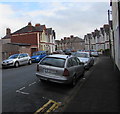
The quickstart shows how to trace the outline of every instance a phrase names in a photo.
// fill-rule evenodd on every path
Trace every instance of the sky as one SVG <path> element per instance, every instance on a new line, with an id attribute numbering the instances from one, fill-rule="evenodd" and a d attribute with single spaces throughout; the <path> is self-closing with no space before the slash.
<path id="1" fill-rule="evenodd" d="M 13 1 L 15 0 L 4 1 L 0 0 L 0 38 L 4 37 L 6 33 L 6 28 L 10 28 L 12 33 L 26 26 L 27 26 L 28 22 L 31 22 L 34 27 L 36 25 L 34 24 L 40 23 L 41 25 L 45 24 L 47 28 L 52 28 L 56 33 L 56 39 L 59 40 L 62 38 L 67 37 L 69 37 L 71 35 L 77 36 L 83 39 L 85 34 L 93 32 L 97 27 L 98 31 L 103 25 L 108 23 L 107 14 L 108 9 L 110 9 L 110 5 L 109 0 L 104 1 L 106 2 L 95 1 L 94 3 L 94 0 L 91 2 L 86 0 L 86 1 L 82 2 L 79 0 L 66 2 L 67 0 L 62 1 L 64 0 L 58 1 L 56 0 L 39 2 L 36 0 L 29 2 L 27 1 L 29 0 L 23 0 L 27 2 L 25 2 L 17 0 Z"/>

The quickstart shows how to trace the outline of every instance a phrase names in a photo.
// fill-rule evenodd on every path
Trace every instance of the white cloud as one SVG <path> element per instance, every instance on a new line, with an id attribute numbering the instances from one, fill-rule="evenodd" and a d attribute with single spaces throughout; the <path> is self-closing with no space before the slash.
<path id="1" fill-rule="evenodd" d="M 0 24 L 1 28 L 0 28 L 2 32 L 1 31 L 0 37 L 3 37 L 5 34 L 5 29 L 9 27 L 12 31 L 13 32 L 27 25 L 27 24 L 30 20 L 34 26 L 36 23 L 45 24 L 47 28 L 48 27 L 52 27 L 56 32 L 57 38 L 59 39 L 64 37 L 67 36 L 73 35 L 82 37 L 89 32 L 93 32 L 96 28 L 100 29 L 98 28 L 102 26 L 107 22 L 107 11 L 109 7 L 109 3 L 87 3 L 80 2 L 82 3 L 68 2 L 63 2 L 65 3 L 58 2 L 54 2 L 52 3 L 48 3 L 46 4 L 42 3 L 42 5 L 44 5 L 42 9 L 41 7 L 41 3 L 37 3 L 40 4 L 40 7 L 35 9 L 31 11 L 31 10 L 25 11 L 19 7 L 18 9 L 14 10 L 12 6 L 10 5 L 1 4 L 0 7 L 0 20 L 1 18 Z"/>
<path id="2" fill-rule="evenodd" d="M 61 4 L 62 3 L 56 2 L 52 2 L 54 3 L 50 3 L 50 6 L 52 6 L 47 8 L 46 6 L 46 9 L 41 10 L 43 9 L 38 10 L 40 9 L 38 9 L 34 11 L 31 11 L 24 14 L 27 15 L 28 15 L 32 17 L 34 17 L 38 16 L 36 17 L 41 16 L 47 16 L 45 17 L 55 16 L 57 11 L 60 11 L 68 9 Z"/>
<path id="3" fill-rule="evenodd" d="M 0 38 L 4 36 L 5 36 L 6 30 L 6 28 L 10 28 L 12 32 L 13 32 L 24 26 L 25 26 L 26 22 L 28 22 L 28 19 L 27 18 L 22 16 L 18 16 L 18 12 L 14 11 L 10 5 L 0 4 L 0 24 L 1 28 L 0 29 L 1 33 L 0 34 Z"/>
<path id="4" fill-rule="evenodd" d="M 0 0 L 0 2 L 45 2 L 43 3 L 48 2 L 109 2 L 109 0 Z M 113 0 L 115 1 L 117 0 Z"/>

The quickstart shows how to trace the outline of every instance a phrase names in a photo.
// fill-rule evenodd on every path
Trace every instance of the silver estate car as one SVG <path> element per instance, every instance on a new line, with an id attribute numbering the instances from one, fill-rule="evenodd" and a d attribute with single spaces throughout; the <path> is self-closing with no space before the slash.
<path id="1" fill-rule="evenodd" d="M 88 52 L 84 52 L 76 51 L 78 52 L 74 53 L 74 56 L 78 57 L 80 61 L 84 63 L 84 64 L 85 69 L 89 69 L 92 65 L 93 67 L 94 62 L 94 58 L 90 56 L 90 53 Z"/>
<path id="2" fill-rule="evenodd" d="M 2 61 L 2 67 L 7 67 L 11 66 L 18 67 L 20 65 L 27 64 L 31 64 L 32 63 L 31 58 L 27 53 L 19 53 L 21 54 L 16 54 L 12 55 L 7 59 Z"/>
<path id="3" fill-rule="evenodd" d="M 52 54 L 54 55 L 49 55 L 42 59 L 37 65 L 37 69 L 36 76 L 42 81 L 46 80 L 49 81 L 58 83 L 71 84 L 73 86 L 75 85 L 78 78 L 79 77 L 83 75 L 84 75 L 84 64 L 80 62 L 80 61 L 77 57 L 66 55 L 56 54 Z"/>

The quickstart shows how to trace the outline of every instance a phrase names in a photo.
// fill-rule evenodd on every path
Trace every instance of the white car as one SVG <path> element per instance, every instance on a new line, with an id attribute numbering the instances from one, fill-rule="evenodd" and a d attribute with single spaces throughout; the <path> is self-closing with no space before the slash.
<path id="1" fill-rule="evenodd" d="M 94 62 L 94 58 L 92 57 L 91 57 L 89 52 L 82 52 L 78 51 L 73 55 L 76 56 L 77 56 L 82 63 L 83 61 L 85 69 L 89 69 L 92 65 L 93 67 Z"/>
<path id="2" fill-rule="evenodd" d="M 2 61 L 2 67 L 7 67 L 11 66 L 18 67 L 20 65 L 27 64 L 31 64 L 32 63 L 31 58 L 27 53 L 19 53 L 21 54 L 16 54 L 12 55 L 7 59 Z"/>
<path id="3" fill-rule="evenodd" d="M 100 56 L 99 55 L 97 51 L 92 51 L 91 54 L 91 56 L 96 57 Z"/>

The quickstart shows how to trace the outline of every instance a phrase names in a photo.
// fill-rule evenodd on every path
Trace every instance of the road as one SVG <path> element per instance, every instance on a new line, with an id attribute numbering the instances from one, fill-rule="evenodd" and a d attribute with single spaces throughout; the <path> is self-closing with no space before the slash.
<path id="1" fill-rule="evenodd" d="M 33 113 L 39 110 L 44 104 L 48 103 L 49 100 L 51 100 L 61 104 L 61 107 L 65 105 L 73 96 L 74 98 L 75 93 L 77 93 L 78 88 L 82 87 L 82 86 L 89 76 L 89 75 L 92 71 L 92 68 L 85 72 L 85 74 L 83 78 L 79 79 L 77 85 L 73 88 L 67 87 L 69 86 L 53 83 L 48 82 L 42 83 L 44 82 L 39 81 L 35 75 L 36 69 L 36 63 L 31 64 L 33 65 L 27 65 L 21 66 L 17 68 L 11 68 L 3 69 L 2 72 L 2 112 L 33 112 Z M 95 64 L 100 61 L 98 57 L 95 61 Z M 96 65 L 92 66 L 95 67 L 95 66 Z"/>

